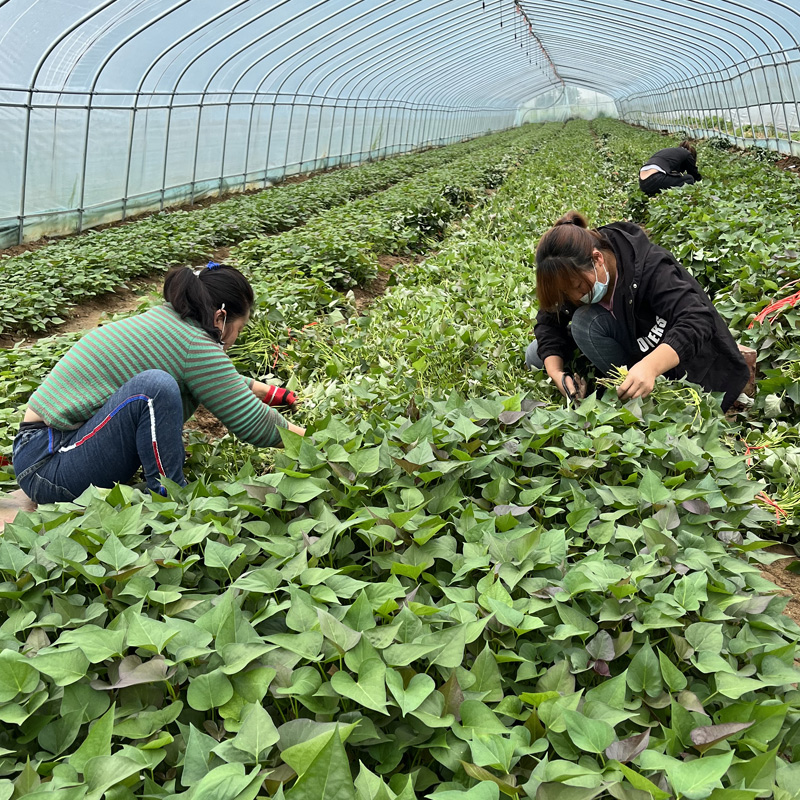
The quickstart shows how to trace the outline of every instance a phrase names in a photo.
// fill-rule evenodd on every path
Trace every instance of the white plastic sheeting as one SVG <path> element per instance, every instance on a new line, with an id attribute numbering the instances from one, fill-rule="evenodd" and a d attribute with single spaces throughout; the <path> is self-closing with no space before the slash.
<path id="1" fill-rule="evenodd" d="M 132 213 L 223 192 L 260 186 L 287 175 L 457 140 L 531 120 L 616 112 L 623 118 L 649 125 L 719 130 L 731 136 L 788 142 L 798 120 L 800 0 L 563 0 L 556 5 L 542 0 L 159 0 L 0 0 L 0 116 L 5 146 L 0 154 L 0 244 L 79 229 Z"/>

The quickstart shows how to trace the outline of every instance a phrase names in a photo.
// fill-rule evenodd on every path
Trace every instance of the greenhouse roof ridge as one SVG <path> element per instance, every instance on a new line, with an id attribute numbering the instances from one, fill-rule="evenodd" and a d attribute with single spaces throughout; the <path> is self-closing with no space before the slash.
<path id="1" fill-rule="evenodd" d="M 192 92 L 215 94 L 318 94 L 337 99 L 371 99 L 379 87 L 390 86 L 393 99 L 410 101 L 417 96 L 478 107 L 508 107 L 562 82 L 593 88 L 619 99 L 708 75 L 733 77 L 726 71 L 747 71 L 751 63 L 795 70 L 799 8 L 782 0 L 756 0 L 746 4 L 737 0 L 617 0 L 565 0 L 557 5 L 531 0 L 385 0 L 376 4 L 360 0 L 275 1 L 267 6 L 255 0 L 237 0 L 222 10 L 211 0 L 179 0 L 168 5 L 138 0 L 81 0 L 69 6 L 73 16 L 50 0 L 8 0 L 0 5 L 0 17 L 9 51 L 0 61 L 0 85 L 34 92 L 150 95 Z M 37 30 L 33 48 L 27 32 Z M 426 53 L 421 42 L 434 44 Z M 428 82 L 430 93 L 418 88 Z"/>

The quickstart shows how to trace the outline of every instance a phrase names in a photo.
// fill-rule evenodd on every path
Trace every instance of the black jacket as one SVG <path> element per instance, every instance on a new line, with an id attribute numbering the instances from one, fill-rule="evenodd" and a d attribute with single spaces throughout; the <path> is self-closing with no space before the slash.
<path id="1" fill-rule="evenodd" d="M 703 179 L 697 168 L 695 158 L 686 148 L 676 147 L 662 149 L 649 158 L 645 165 L 652 164 L 661 167 L 668 174 L 673 172 L 690 174 L 697 182 Z"/>
<path id="2" fill-rule="evenodd" d="M 726 411 L 741 393 L 749 378 L 749 370 L 727 326 L 699 284 L 666 249 L 652 243 L 638 225 L 621 221 L 598 229 L 611 242 L 617 263 L 617 280 L 613 298 L 613 314 L 621 328 L 622 338 L 644 356 L 660 344 L 669 344 L 680 358 L 680 365 L 666 374 L 670 380 L 684 376 L 710 391 L 725 392 L 721 408 Z M 568 362 L 576 349 L 567 327 L 575 307 L 566 307 L 558 313 L 539 311 L 534 331 L 541 360 L 556 354 Z"/>

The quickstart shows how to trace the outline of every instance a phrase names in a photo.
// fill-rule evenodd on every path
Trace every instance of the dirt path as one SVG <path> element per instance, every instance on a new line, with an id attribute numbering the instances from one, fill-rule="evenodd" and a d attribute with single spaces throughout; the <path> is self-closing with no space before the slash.
<path id="1" fill-rule="evenodd" d="M 787 567 L 798 559 L 794 549 L 782 543 L 769 548 L 768 552 L 785 556 L 785 557 L 768 565 L 761 567 L 762 576 L 771 581 L 781 588 L 781 594 L 791 598 L 784 611 L 784 613 L 800 626 L 800 575 L 788 571 Z"/>
<path id="2" fill-rule="evenodd" d="M 46 337 L 86 330 L 96 327 L 104 318 L 117 314 L 135 311 L 142 302 L 149 298 L 155 299 L 160 296 L 165 274 L 162 270 L 158 270 L 149 275 L 128 280 L 125 284 L 111 292 L 105 293 L 73 307 L 63 315 L 65 321 L 61 324 L 49 327 L 46 332 L 0 336 L 0 348 L 8 349 L 21 342 L 27 345 L 32 344 Z M 224 263 L 230 256 L 230 247 L 222 247 L 211 254 L 209 260 Z"/>

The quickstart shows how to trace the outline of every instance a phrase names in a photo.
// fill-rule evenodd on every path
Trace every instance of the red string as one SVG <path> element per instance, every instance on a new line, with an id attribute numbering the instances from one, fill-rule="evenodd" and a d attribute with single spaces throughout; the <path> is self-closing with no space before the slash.
<path id="1" fill-rule="evenodd" d="M 278 362 L 279 358 L 285 358 L 286 355 L 282 348 L 276 343 L 273 347 L 275 358 L 272 365 L 272 370 L 274 370 Z M 312 326 L 319 324 L 318 320 L 302 326 L 301 331 Z M 293 341 L 296 337 L 292 336 L 292 328 L 287 327 L 287 334 L 289 339 Z"/>
<path id="2" fill-rule="evenodd" d="M 747 466 L 752 466 L 752 458 L 749 457 L 751 453 L 757 450 L 765 449 L 768 445 L 751 445 L 745 442 L 746 451 L 744 455 L 747 460 Z"/>
<path id="3" fill-rule="evenodd" d="M 769 305 L 760 312 L 755 317 L 748 327 L 748 329 L 752 329 L 756 322 L 763 323 L 772 314 L 772 318 L 768 321 L 772 322 L 778 316 L 779 312 L 788 307 L 792 307 L 800 301 L 800 291 L 789 296 L 774 302 Z"/>
<path id="4" fill-rule="evenodd" d="M 767 496 L 765 492 L 762 492 L 757 495 L 757 499 L 760 499 L 775 510 L 777 524 L 782 524 L 781 515 L 783 515 L 784 519 L 788 519 L 789 515 L 785 510 L 780 507 L 777 503 Z"/>

